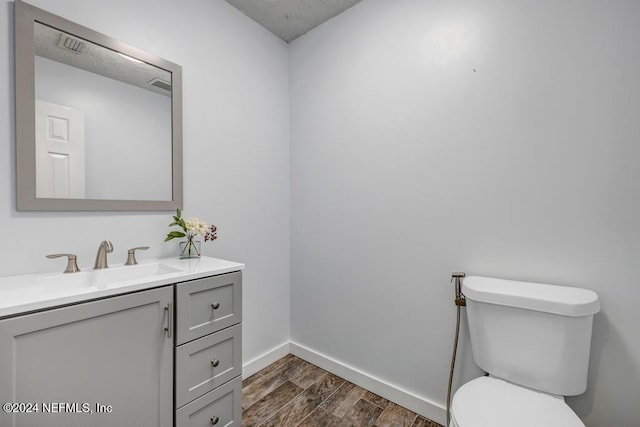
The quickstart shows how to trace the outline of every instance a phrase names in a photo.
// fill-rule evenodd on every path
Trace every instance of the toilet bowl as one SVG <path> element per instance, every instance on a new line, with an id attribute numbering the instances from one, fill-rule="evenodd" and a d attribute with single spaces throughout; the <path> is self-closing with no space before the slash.
<path id="1" fill-rule="evenodd" d="M 563 396 L 581 395 L 586 389 L 593 317 L 600 309 L 598 297 L 593 291 L 578 288 L 471 276 L 463 279 L 462 290 L 465 296 L 470 337 L 474 363 L 490 375 L 474 379 L 461 386 L 453 396 L 449 427 L 584 427 L 583 423 L 565 402 Z"/>
<path id="2" fill-rule="evenodd" d="M 540 392 L 516 385 L 500 379 L 491 377 L 479 377 L 465 384 L 457 391 L 452 401 L 451 420 L 450 427 L 585 427 L 582 422 L 575 413 L 571 410 L 562 397 Z"/>

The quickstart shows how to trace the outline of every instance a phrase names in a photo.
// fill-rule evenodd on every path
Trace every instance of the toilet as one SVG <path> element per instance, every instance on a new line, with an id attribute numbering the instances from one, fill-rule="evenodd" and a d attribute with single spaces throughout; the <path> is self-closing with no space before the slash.
<path id="1" fill-rule="evenodd" d="M 450 427 L 584 427 L 583 423 L 565 402 L 563 396 L 581 395 L 586 389 L 593 317 L 600 309 L 598 297 L 593 291 L 578 288 L 473 276 L 463 278 L 462 291 L 465 296 L 470 338 L 474 362 L 489 375 L 469 381 L 459 388 L 452 399 Z"/>

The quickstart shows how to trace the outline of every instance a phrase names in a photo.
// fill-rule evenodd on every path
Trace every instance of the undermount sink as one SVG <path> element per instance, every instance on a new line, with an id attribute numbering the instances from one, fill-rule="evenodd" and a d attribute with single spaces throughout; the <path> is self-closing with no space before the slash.
<path id="1" fill-rule="evenodd" d="M 85 288 L 106 287 L 133 281 L 139 281 L 182 272 L 183 270 L 175 267 L 160 263 L 150 263 L 148 264 L 140 264 L 132 266 L 120 266 L 97 270 L 91 270 L 87 269 L 77 273 L 59 274 L 45 275 L 38 277 L 37 282 L 40 286 L 49 288 L 54 287 L 61 290 L 65 290 Z"/>

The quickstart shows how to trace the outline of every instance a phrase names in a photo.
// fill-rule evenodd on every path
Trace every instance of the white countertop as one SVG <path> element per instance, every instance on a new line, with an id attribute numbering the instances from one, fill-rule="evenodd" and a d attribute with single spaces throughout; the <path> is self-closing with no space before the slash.
<path id="1" fill-rule="evenodd" d="M 241 270 L 245 268 L 245 264 L 209 257 L 191 259 L 166 258 L 141 262 L 135 266 L 125 266 L 121 264 L 115 264 L 104 270 L 94 270 L 90 267 L 81 267 L 81 272 L 73 273 L 53 272 L 0 277 L 0 318 L 43 309 L 131 292 L 138 291 L 189 280 Z"/>

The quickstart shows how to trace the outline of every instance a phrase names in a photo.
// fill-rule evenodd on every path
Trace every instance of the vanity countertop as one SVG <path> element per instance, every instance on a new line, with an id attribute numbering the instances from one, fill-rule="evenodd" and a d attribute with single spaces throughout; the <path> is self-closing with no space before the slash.
<path id="1" fill-rule="evenodd" d="M 126 266 L 122 264 L 115 264 L 104 270 L 94 270 L 90 267 L 82 267 L 79 273 L 40 273 L 0 277 L 0 319 L 33 311 L 136 291 L 148 289 L 156 287 L 244 269 L 245 264 L 209 257 L 187 259 L 166 258 L 141 262 L 134 266 Z"/>

